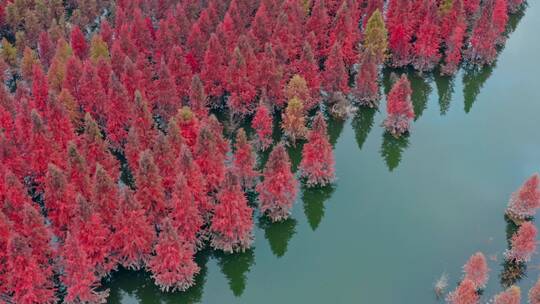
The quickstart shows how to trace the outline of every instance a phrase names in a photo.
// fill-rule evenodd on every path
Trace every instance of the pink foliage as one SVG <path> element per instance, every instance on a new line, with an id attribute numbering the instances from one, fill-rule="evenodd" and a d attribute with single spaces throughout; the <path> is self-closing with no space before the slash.
<path id="1" fill-rule="evenodd" d="M 536 173 L 529 178 L 517 191 L 512 194 L 509 202 L 508 207 L 506 210 L 506 214 L 513 219 L 520 220 L 524 220 L 532 217 L 536 214 L 536 210 L 540 207 L 540 176 Z"/>
<path id="2" fill-rule="evenodd" d="M 507 260 L 511 261 L 520 262 L 528 262 L 536 250 L 536 240 L 537 230 L 535 226 L 530 222 L 526 222 L 521 225 L 516 233 L 512 236 L 511 241 L 511 245 L 510 249 L 505 252 L 505 256 Z"/>
<path id="3" fill-rule="evenodd" d="M 171 211 L 170 216 L 172 219 L 172 224 L 181 239 L 187 243 L 192 245 L 193 248 L 196 248 L 197 238 L 204 223 L 200 210 L 197 207 L 196 201 L 191 189 L 188 184 L 184 175 L 181 173 L 177 175 L 175 188 L 171 196 L 170 205 Z"/>
<path id="4" fill-rule="evenodd" d="M 117 255 L 119 261 L 125 268 L 140 269 L 150 256 L 153 244 L 156 238 L 156 234 L 153 226 L 146 216 L 144 211 L 138 202 L 134 197 L 130 190 L 124 189 L 119 198 L 119 210 L 116 214 L 113 220 L 114 233 L 111 241 L 113 250 Z"/>
<path id="5" fill-rule="evenodd" d="M 168 219 L 163 224 L 155 249 L 155 255 L 151 257 L 147 264 L 147 266 L 151 273 L 156 283 L 162 291 L 176 291 L 174 290 L 184 291 L 194 284 L 194 276 L 199 273 L 200 269 L 193 259 L 194 252 L 191 245 L 180 239 L 176 231 Z"/>
<path id="6" fill-rule="evenodd" d="M 538 279 L 534 285 L 529 291 L 528 296 L 529 304 L 540 304 L 540 279 Z"/>
<path id="7" fill-rule="evenodd" d="M 464 280 L 468 280 L 472 281 L 476 289 L 481 289 L 485 287 L 487 283 L 488 279 L 488 274 L 489 270 L 487 264 L 486 259 L 483 253 L 478 252 L 472 255 L 464 266 L 463 269 L 465 275 Z"/>
<path id="8" fill-rule="evenodd" d="M 295 178 L 291 170 L 291 164 L 287 152 L 283 143 L 279 143 L 271 152 L 263 173 L 263 181 L 256 188 L 259 193 L 259 199 L 261 212 L 267 214 L 272 221 L 280 221 L 288 218 L 291 209 L 296 197 L 298 189 L 298 182 Z"/>
<path id="9" fill-rule="evenodd" d="M 258 107 L 254 117 L 252 120 L 252 128 L 255 130 L 257 137 L 256 136 L 257 146 L 262 150 L 266 150 L 270 146 L 272 142 L 272 138 L 273 120 L 270 111 L 267 106 L 261 103 Z"/>
<path id="10" fill-rule="evenodd" d="M 414 44 L 414 55 L 413 64 L 416 69 L 420 71 L 427 71 L 433 69 L 439 61 L 441 56 L 439 50 L 441 41 L 439 21 L 437 7 L 434 0 L 430 0 L 425 2 L 424 6 L 425 14 L 419 26 L 418 32 L 416 34 L 416 40 Z"/>
<path id="11" fill-rule="evenodd" d="M 495 296 L 494 299 L 493 303 L 496 304 L 520 304 L 521 296 L 521 292 L 519 287 L 515 286 L 511 286 L 511 287 Z"/>
<path id="12" fill-rule="evenodd" d="M 387 97 L 387 113 L 388 115 L 384 122 L 384 125 L 388 132 L 395 136 L 399 136 L 404 133 L 408 132 L 409 128 L 410 122 L 415 116 L 412 104 L 411 97 L 412 92 L 409 80 L 405 74 L 393 85 L 393 86 Z"/>
<path id="13" fill-rule="evenodd" d="M 388 47 L 392 55 L 391 59 L 392 65 L 397 67 L 404 66 L 410 63 L 410 56 L 412 49 L 411 41 L 413 34 L 413 28 L 411 24 L 411 19 L 409 15 L 411 14 L 411 5 L 412 1 L 404 0 L 390 0 L 388 3 L 388 8 L 386 16 L 386 23 L 388 30 Z"/>
<path id="14" fill-rule="evenodd" d="M 474 63 L 480 65 L 490 64 L 493 63 L 497 55 L 496 44 L 499 34 L 494 28 L 493 20 L 494 4 L 495 0 L 489 0 L 482 8 L 480 17 L 473 28 L 470 38 L 470 47 L 467 54 L 469 60 Z"/>
<path id="15" fill-rule="evenodd" d="M 470 280 L 466 279 L 461 282 L 455 290 L 448 295 L 447 299 L 448 303 L 453 304 L 479 304 L 479 296 L 476 291 L 476 285 Z"/>
<path id="16" fill-rule="evenodd" d="M 61 249 L 63 271 L 62 282 L 67 286 L 66 295 L 64 299 L 65 303 L 104 303 L 108 294 L 108 290 L 104 291 L 98 291 L 96 290 L 99 285 L 99 279 L 95 273 L 94 268 L 87 254 L 75 235 L 68 233 L 66 240 Z"/>
<path id="17" fill-rule="evenodd" d="M 217 197 L 218 204 L 215 208 L 214 215 L 210 229 L 212 236 L 211 243 L 212 247 L 228 252 L 243 251 L 251 246 L 253 239 L 252 232 L 253 228 L 252 209 L 248 206 L 248 202 L 245 195 L 240 186 L 237 176 L 228 171 L 223 186 Z"/>
<path id="18" fill-rule="evenodd" d="M 233 160 L 233 166 L 232 170 L 239 178 L 243 189 L 252 189 L 255 185 L 259 174 L 255 171 L 256 159 L 250 143 L 247 138 L 247 136 L 244 129 L 239 129 L 237 133 L 235 146 L 235 150 Z"/>
<path id="19" fill-rule="evenodd" d="M 302 152 L 302 158 L 299 169 L 300 169 L 300 176 L 306 179 L 306 183 L 308 187 L 317 186 L 324 186 L 335 181 L 334 164 L 334 158 L 331 144 L 330 144 L 327 133 L 327 126 L 323 115 L 320 111 L 314 119 L 311 130 L 308 135 L 308 141 L 304 146 Z"/>
<path id="20" fill-rule="evenodd" d="M 358 72 L 356 76 L 356 87 L 352 91 L 355 97 L 357 98 L 360 105 L 365 105 L 371 107 L 377 107 L 379 102 L 380 94 L 379 95 L 378 76 L 378 69 L 376 64 L 374 58 L 366 53 L 365 55 L 361 56 L 361 59 Z"/>
<path id="21" fill-rule="evenodd" d="M 446 46 L 445 55 L 445 62 L 441 69 L 442 73 L 448 75 L 454 74 L 457 70 L 462 58 L 462 49 L 466 32 L 466 27 L 465 18 L 462 7 L 460 5 L 462 1 L 455 1 L 452 10 L 449 14 L 454 15 L 449 18 L 455 18 L 455 26 L 449 29 L 449 36 L 446 36 L 445 41 Z M 452 20 L 447 20 L 450 22 Z M 444 20 L 443 25 L 444 27 Z"/>
<path id="22" fill-rule="evenodd" d="M 82 60 L 86 58 L 88 51 L 88 46 L 85 38 L 84 35 L 81 30 L 76 24 L 72 29 L 71 32 L 71 45 L 74 52 L 76 56 L 77 56 Z"/>

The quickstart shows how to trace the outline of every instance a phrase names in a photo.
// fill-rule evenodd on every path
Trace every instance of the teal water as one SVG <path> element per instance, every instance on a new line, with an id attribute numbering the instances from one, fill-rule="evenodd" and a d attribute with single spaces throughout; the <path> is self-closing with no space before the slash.
<path id="1" fill-rule="evenodd" d="M 540 24 L 540 3 L 531 1 L 522 18 L 513 18 L 514 30 L 494 66 L 475 73 L 462 71 L 452 79 L 431 75 L 410 75 L 413 84 L 416 118 L 409 137 L 399 140 L 384 135 L 381 125 L 385 111 L 362 110 L 344 123 L 331 122 L 330 132 L 335 144 L 336 171 L 338 179 L 334 187 L 315 190 L 302 190 L 293 210 L 292 219 L 273 225 L 257 218 L 253 250 L 241 254 L 227 255 L 209 251 L 199 253 L 198 261 L 202 269 L 195 286 L 185 293 L 162 294 L 146 273 L 121 271 L 115 274 L 107 285 L 111 289 L 110 303 L 378 303 L 439 303 L 433 292 L 433 282 L 445 271 L 449 277 L 449 289 L 453 289 L 461 276 L 461 268 L 470 255 L 480 250 L 489 256 L 490 280 L 482 301 L 503 289 L 500 278 L 503 272 L 502 255 L 507 245 L 506 236 L 507 224 L 503 215 L 509 197 L 531 173 L 540 170 L 540 97 L 538 72 L 540 68 L 540 42 L 537 28 Z M 524 295 L 539 276 L 540 258 L 536 254 L 518 283 Z M 292 158 L 298 161 L 299 149 L 291 151 Z M 387 86 L 390 72 L 384 71 Z"/>

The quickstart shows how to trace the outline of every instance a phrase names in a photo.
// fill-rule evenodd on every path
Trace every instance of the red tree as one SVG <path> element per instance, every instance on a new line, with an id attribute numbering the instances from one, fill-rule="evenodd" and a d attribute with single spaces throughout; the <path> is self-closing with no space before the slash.
<path id="1" fill-rule="evenodd" d="M 167 193 L 171 193 L 175 183 L 178 168 L 176 160 L 177 156 L 166 136 L 161 132 L 157 137 L 155 141 L 153 142 L 152 151 L 153 156 L 161 177 L 162 177 L 162 184 L 164 189 Z"/>
<path id="2" fill-rule="evenodd" d="M 78 84 L 78 100 L 82 108 L 87 112 L 91 114 L 99 120 L 100 122 L 105 121 L 105 114 L 106 95 L 95 67 L 90 60 L 85 60 L 83 68 L 83 72 Z"/>
<path id="3" fill-rule="evenodd" d="M 9 292 L 8 281 L 9 277 L 8 273 L 7 261 L 9 256 L 8 251 L 8 246 L 11 236 L 12 232 L 12 224 L 6 216 L 0 210 L 0 293 L 5 294 Z M 0 190 L 4 190 L 2 187 L 2 183 L 0 180 Z"/>
<path id="4" fill-rule="evenodd" d="M 189 176 L 189 179 L 187 179 L 187 183 L 190 190 L 194 197 L 195 202 L 200 211 L 203 216 L 207 216 L 207 214 L 213 209 L 213 205 L 210 202 L 207 192 L 206 180 L 197 164 L 193 159 L 192 155 L 188 147 L 183 146 L 181 149 L 179 163 L 179 171 L 184 173 L 185 176 Z"/>
<path id="5" fill-rule="evenodd" d="M 252 209 L 248 206 L 248 202 L 241 188 L 238 178 L 232 172 L 228 172 L 223 185 L 217 196 L 218 205 L 215 208 L 210 229 L 212 236 L 211 243 L 212 247 L 228 252 L 243 251 L 249 248 L 253 240 L 252 230 L 253 228 Z"/>
<path id="6" fill-rule="evenodd" d="M 208 116 L 207 99 L 204 86 L 198 74 L 195 74 L 192 79 L 190 88 L 189 92 L 189 96 L 191 108 L 199 117 L 204 117 Z"/>
<path id="7" fill-rule="evenodd" d="M 480 252 L 477 252 L 468 259 L 467 263 L 463 267 L 464 275 L 465 273 L 464 280 L 468 280 L 472 281 L 476 289 L 482 289 L 486 286 L 488 279 L 488 274 L 489 270 L 487 264 L 484 254 Z"/>
<path id="8" fill-rule="evenodd" d="M 82 194 L 86 197 L 90 197 L 90 173 L 85 157 L 81 155 L 74 142 L 70 142 L 68 145 L 68 164 L 66 172 L 66 175 L 69 181 L 73 186 L 73 190 L 76 194 L 77 192 Z"/>
<path id="9" fill-rule="evenodd" d="M 496 41 L 498 37 L 498 33 L 494 29 L 493 18 L 494 4 L 495 0 L 489 0 L 483 5 L 480 17 L 473 27 L 469 42 L 471 47 L 467 51 L 468 59 L 473 63 L 480 65 L 491 64 L 495 59 L 497 54 L 496 45 Z"/>
<path id="10" fill-rule="evenodd" d="M 462 1 L 453 1 L 452 9 L 442 21 L 441 34 L 445 42 L 446 47 L 445 52 L 445 62 L 441 69 L 441 73 L 449 75 L 453 74 L 456 72 L 462 57 L 462 48 L 467 26 L 462 5 Z"/>
<path id="11" fill-rule="evenodd" d="M 38 45 L 39 52 L 40 58 L 45 67 L 48 67 L 50 64 L 55 52 L 55 45 L 51 40 L 49 35 L 47 31 L 42 31 L 39 36 Z"/>
<path id="12" fill-rule="evenodd" d="M 136 198 L 142 205 L 149 219 L 154 223 L 158 222 L 165 210 L 165 199 L 164 190 L 162 185 L 162 181 L 150 150 L 145 150 L 140 154 L 138 170 L 136 174 L 136 181 L 137 187 Z"/>
<path id="13" fill-rule="evenodd" d="M 494 4 L 493 15 L 493 25 L 497 35 L 498 35 L 498 44 L 504 41 L 501 36 L 504 32 L 509 19 L 508 12 L 508 0 L 495 0 Z"/>
<path id="14" fill-rule="evenodd" d="M 34 100 L 37 109 L 41 111 L 45 111 L 48 98 L 48 82 L 42 69 L 41 65 L 35 63 L 33 67 L 32 82 L 32 93 Z"/>
<path id="15" fill-rule="evenodd" d="M 515 286 L 511 286 L 511 287 L 495 296 L 494 299 L 493 303 L 496 304 L 519 304 L 521 301 L 521 292 L 519 287 Z M 530 303 L 534 303 L 535 302 L 529 301 Z"/>
<path id="16" fill-rule="evenodd" d="M 115 148 L 120 148 L 126 143 L 129 127 L 131 125 L 132 115 L 131 117 L 132 110 L 132 106 L 129 101 L 127 95 L 128 95 L 126 90 L 122 84 L 116 77 L 112 77 L 112 79 L 108 94 L 108 99 L 105 107 L 107 114 L 107 123 L 106 121 L 107 136 Z"/>
<path id="17" fill-rule="evenodd" d="M 447 301 L 451 304 L 475 304 L 479 303 L 479 296 L 476 292 L 476 288 L 474 284 L 471 280 L 466 279 L 461 281 L 457 288 L 452 292 L 448 296 Z"/>
<path id="18" fill-rule="evenodd" d="M 111 236 L 111 231 L 109 225 L 104 220 L 102 216 L 98 211 L 94 203 L 85 199 L 82 195 L 77 195 L 76 202 L 78 206 L 78 212 L 74 219 L 70 230 L 80 243 L 82 249 L 86 254 L 96 274 L 100 277 L 105 275 L 114 268 L 116 262 L 112 254 L 112 245 L 109 241 Z"/>
<path id="19" fill-rule="evenodd" d="M 260 103 L 254 116 L 251 123 L 252 127 L 255 131 L 257 136 L 256 140 L 257 142 L 257 147 L 262 150 L 266 150 L 270 146 L 272 142 L 272 138 L 273 120 L 270 111 L 267 106 L 262 103 Z"/>
<path id="20" fill-rule="evenodd" d="M 127 268 L 140 269 L 149 258 L 152 251 L 153 244 L 156 238 L 156 234 L 153 226 L 139 203 L 135 198 L 129 189 L 124 189 L 119 197 L 119 209 L 116 213 L 112 223 L 114 228 L 114 232 L 111 239 L 112 249 L 115 253 L 120 263 Z"/>
<path id="21" fill-rule="evenodd" d="M 238 47 L 234 49 L 231 60 L 228 65 L 227 74 L 227 83 L 226 88 L 231 94 L 228 100 L 228 104 L 232 111 L 238 114 L 243 115 L 250 113 L 255 109 L 254 100 L 256 93 L 255 89 L 249 76 L 251 72 L 248 68 L 246 59 Z"/>
<path id="22" fill-rule="evenodd" d="M 76 25 L 72 28 L 71 33 L 71 45 L 74 52 L 76 56 L 77 56 L 82 60 L 86 58 L 88 53 L 88 45 L 87 43 L 84 35 L 79 27 L 79 26 Z"/>
<path id="23" fill-rule="evenodd" d="M 530 304 L 540 304 L 540 279 L 538 279 L 534 286 L 530 289 L 528 295 L 528 299 Z"/>
<path id="24" fill-rule="evenodd" d="M 191 149 L 195 146 L 199 132 L 200 125 L 199 121 L 189 107 L 184 107 L 178 111 L 177 118 L 176 120 L 180 128 L 181 135 L 186 141 L 186 142 Z"/>
<path id="25" fill-rule="evenodd" d="M 11 297 L 14 303 L 30 304 L 35 303 L 56 303 L 54 284 L 52 280 L 52 268 L 47 264 L 41 264 L 36 258 L 35 251 L 28 242 L 29 240 L 17 234 L 13 234 L 8 243 L 7 250 L 7 262 L 6 267 L 9 272 L 7 279 L 7 286 L 12 293 Z"/>
<path id="26" fill-rule="evenodd" d="M 463 0 L 463 4 L 466 12 L 469 16 L 473 16 L 474 15 L 479 11 L 480 7 L 480 0 Z"/>
<path id="27" fill-rule="evenodd" d="M 399 80 L 395 83 L 387 97 L 387 113 L 388 115 L 384 122 L 384 125 L 388 132 L 397 137 L 404 133 L 408 132 L 410 126 L 410 122 L 414 117 L 414 113 L 411 98 L 412 91 L 410 86 L 410 82 L 404 73 Z"/>
<path id="28" fill-rule="evenodd" d="M 197 248 L 197 239 L 204 223 L 201 213 L 197 205 L 193 194 L 183 173 L 176 174 L 176 182 L 174 190 L 171 195 L 170 208 L 172 209 L 170 215 L 173 227 L 175 228 L 180 238 L 193 247 L 194 249 Z"/>
<path id="29" fill-rule="evenodd" d="M 83 69 L 81 61 L 75 56 L 71 56 L 68 60 L 66 64 L 66 72 L 63 84 L 63 88 L 67 89 L 72 96 L 78 99 L 79 97 L 79 84 Z"/>
<path id="30" fill-rule="evenodd" d="M 535 226 L 530 222 L 524 222 L 520 227 L 516 233 L 512 236 L 511 241 L 511 248 L 505 252 L 505 256 L 507 260 L 512 261 L 519 262 L 528 262 L 531 258 L 533 254 L 536 250 L 536 240 L 537 230 Z"/>
<path id="31" fill-rule="evenodd" d="M 252 189 L 255 185 L 259 174 L 255 170 L 256 159 L 250 143 L 247 138 L 245 131 L 241 127 L 238 131 L 236 136 L 235 149 L 233 160 L 233 166 L 232 170 L 235 175 L 238 176 L 241 186 L 245 189 Z"/>
<path id="32" fill-rule="evenodd" d="M 155 255 L 150 258 L 147 266 L 151 273 L 157 285 L 164 291 L 176 291 L 174 290 L 184 291 L 194 284 L 194 276 L 199 272 L 199 268 L 193 259 L 193 248 L 179 237 L 170 220 L 165 220 L 162 227 L 155 249 Z"/>
<path id="33" fill-rule="evenodd" d="M 272 32 L 273 27 L 272 20 L 273 22 L 273 17 L 266 4 L 263 0 L 258 8 L 253 20 L 250 30 L 251 35 L 255 38 L 257 49 L 262 49 L 266 43 L 270 40 Z"/>
<path id="34" fill-rule="evenodd" d="M 386 23 L 388 30 L 388 36 L 389 42 L 388 47 L 392 54 L 391 61 L 393 66 L 398 67 L 408 65 L 411 61 L 411 54 L 412 48 L 411 41 L 413 33 L 413 28 L 411 24 L 411 19 L 409 15 L 411 14 L 411 5 L 412 1 L 406 0 L 389 0 L 386 18 Z"/>
<path id="35" fill-rule="evenodd" d="M 146 54 L 150 54 L 152 52 L 155 35 L 154 30 L 151 23 L 149 19 L 145 18 L 142 12 L 138 7 L 133 12 L 129 38 L 133 43 L 136 47 L 140 53 Z"/>
<path id="36" fill-rule="evenodd" d="M 510 218 L 517 222 L 528 219 L 532 217 L 536 214 L 536 210 L 540 207 L 540 176 L 536 173 L 529 178 L 518 190 L 512 194 L 507 208 L 506 213 Z"/>
<path id="37" fill-rule="evenodd" d="M 258 54 L 259 56 L 259 62 L 258 67 L 255 71 L 255 82 L 258 89 L 261 92 L 259 100 L 265 98 L 274 106 L 279 108 L 283 107 L 285 100 L 282 93 L 285 79 L 284 77 L 285 71 L 284 72 L 285 66 L 279 62 L 273 46 L 268 42 L 264 47 L 264 51 Z"/>
<path id="38" fill-rule="evenodd" d="M 158 79 L 154 81 L 155 87 L 152 93 L 154 108 L 156 108 L 158 113 L 167 121 L 170 117 L 176 113 L 180 103 L 177 96 L 177 91 L 175 86 L 175 82 L 171 75 L 170 70 L 163 59 L 159 68 L 158 75 L 157 74 Z"/>
<path id="39" fill-rule="evenodd" d="M 429 0 L 424 2 L 424 15 L 416 35 L 416 40 L 414 44 L 414 55 L 413 64 L 416 69 L 422 71 L 428 71 L 434 68 L 441 58 L 439 51 L 440 43 L 441 41 L 438 10 L 435 0 Z"/>
<path id="40" fill-rule="evenodd" d="M 330 93 L 335 92 L 348 92 L 348 74 L 346 69 L 340 44 L 334 44 L 328 57 L 325 63 L 325 69 L 323 75 L 323 85 L 325 90 Z"/>
<path id="41" fill-rule="evenodd" d="M 206 92 L 210 95 L 216 97 L 220 97 L 223 93 L 224 88 L 223 88 L 226 66 L 226 61 L 224 49 L 218 37 L 215 33 L 212 33 L 210 37 L 204 57 L 204 62 L 201 73 L 201 79 L 204 83 Z"/>
<path id="42" fill-rule="evenodd" d="M 62 259 L 60 263 L 63 270 L 63 275 L 61 279 L 66 287 L 66 295 L 64 299 L 65 303 L 103 303 L 108 295 L 108 291 L 98 291 L 96 290 L 99 285 L 99 279 L 94 272 L 94 268 L 87 254 L 84 250 L 79 240 L 72 233 L 68 233 L 66 240 L 60 250 Z"/>
<path id="43" fill-rule="evenodd" d="M 98 162 L 96 165 L 96 170 L 92 181 L 93 186 L 91 200 L 96 207 L 96 211 L 99 211 L 105 222 L 110 223 L 112 222 L 118 208 L 118 197 L 117 186 L 115 182 L 103 167 Z"/>
<path id="44" fill-rule="evenodd" d="M 308 33 L 313 32 L 315 37 L 316 41 L 314 52 L 319 60 L 325 56 L 329 47 L 327 37 L 329 36 L 330 22 L 330 17 L 329 19 L 327 8 L 324 0 L 315 0 L 311 12 L 311 14 L 307 21 L 306 26 L 306 32 Z"/>
<path id="45" fill-rule="evenodd" d="M 169 70 L 176 86 L 176 94 L 181 98 L 187 97 L 189 94 L 189 88 L 191 83 L 192 75 L 192 71 L 186 60 L 185 55 L 181 47 L 177 46 L 173 46 L 168 60 L 168 64 Z"/>
<path id="46" fill-rule="evenodd" d="M 295 178 L 291 170 L 291 164 L 287 152 L 283 143 L 279 143 L 271 152 L 263 173 L 263 182 L 257 185 L 257 192 L 259 192 L 259 200 L 261 212 L 267 214 L 272 221 L 279 221 L 287 219 L 293 204 L 296 198 L 298 189 L 298 182 Z"/>
<path id="47" fill-rule="evenodd" d="M 364 54 L 360 57 L 360 63 L 358 72 L 356 76 L 356 86 L 352 90 L 353 94 L 357 99 L 360 105 L 364 105 L 370 107 L 378 107 L 380 95 L 379 93 L 378 78 L 378 69 L 375 61 L 373 57 L 366 53 L 362 53 Z"/>
<path id="48" fill-rule="evenodd" d="M 87 113 L 85 117 L 84 129 L 84 133 L 79 139 L 80 150 L 86 160 L 90 174 L 92 176 L 95 172 L 98 161 L 102 165 L 110 176 L 114 179 L 119 175 L 119 171 L 118 162 L 113 155 L 109 153 L 106 140 L 103 139 L 101 131 L 96 121 Z"/>
<path id="49" fill-rule="evenodd" d="M 302 158 L 299 169 L 300 169 L 300 176 L 304 178 L 308 187 L 317 186 L 324 186 L 335 181 L 334 164 L 334 159 L 331 145 L 328 138 L 327 131 L 327 126 L 323 115 L 320 111 L 314 119 L 311 130 L 308 135 L 308 141 L 304 146 L 302 152 Z"/>
<path id="50" fill-rule="evenodd" d="M 113 38 L 113 30 L 111 27 L 109 22 L 106 19 L 102 21 L 100 25 L 100 34 L 103 39 L 107 44 L 109 48 L 112 46 Z"/>
<path id="51" fill-rule="evenodd" d="M 306 81 L 310 92 L 311 97 L 310 98 L 311 102 L 307 106 L 308 109 L 314 108 L 318 104 L 320 97 L 320 89 L 321 79 L 319 71 L 319 67 L 314 54 L 311 46 L 309 42 L 305 41 L 304 43 L 300 60 L 296 62 L 296 69 L 297 73 L 303 77 Z"/>
<path id="52" fill-rule="evenodd" d="M 209 124 L 204 124 L 201 128 L 197 139 L 197 143 L 194 148 L 194 158 L 201 171 L 205 177 L 207 182 L 207 192 L 215 191 L 219 188 L 224 178 L 226 169 L 224 164 L 226 156 L 220 149 L 216 135 L 210 128 Z"/>
<path id="53" fill-rule="evenodd" d="M 330 45 L 334 45 L 339 44 L 347 67 L 351 66 L 358 58 L 357 46 L 360 40 L 358 21 L 354 19 L 354 9 L 350 8 L 347 1 L 343 1 L 335 17 L 335 19 L 332 25 L 333 26 L 329 38 Z M 352 4 L 355 1 L 351 1 Z"/>

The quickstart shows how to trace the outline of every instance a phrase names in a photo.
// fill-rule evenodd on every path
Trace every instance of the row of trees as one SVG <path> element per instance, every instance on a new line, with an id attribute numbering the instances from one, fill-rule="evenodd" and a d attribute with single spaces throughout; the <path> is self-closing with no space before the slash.
<path id="1" fill-rule="evenodd" d="M 531 220 L 540 206 L 540 178 L 539 174 L 534 174 L 511 196 L 506 213 L 510 232 L 507 237 L 509 247 L 504 253 L 505 260 L 503 273 L 501 277 L 501 282 L 508 287 L 505 291 L 501 292 L 492 299 L 492 303 L 499 304 L 517 304 L 521 302 L 521 290 L 515 283 L 523 276 L 526 263 L 530 261 L 537 248 L 537 229 Z M 452 304 L 474 304 L 480 302 L 480 296 L 488 281 L 489 270 L 485 256 L 480 251 L 471 256 L 463 268 L 464 275 L 455 290 L 448 294 L 447 301 Z M 528 293 L 528 299 L 531 304 L 540 303 L 540 278 Z M 439 284 L 438 293 L 443 289 Z"/>
<path id="2" fill-rule="evenodd" d="M 488 48 L 502 42 L 502 31 L 493 30 L 495 23 L 504 28 L 506 24 L 498 19 L 519 6 L 518 1 L 483 1 L 471 6 L 471 1 L 380 0 L 358 1 L 235 0 L 195 1 L 99 1 L 14 0 L 0 3 L 0 25 L 3 35 L 0 70 L 0 100 L 0 299 L 18 303 L 52 303 L 61 298 L 68 303 L 104 303 L 108 293 L 100 288 L 100 280 L 119 267 L 148 270 L 162 290 L 185 290 L 192 285 L 200 267 L 193 261 L 195 253 L 207 245 L 226 252 L 244 251 L 251 246 L 254 208 L 246 194 L 255 194 L 259 212 L 271 221 L 287 220 L 299 188 L 285 147 L 305 140 L 298 175 L 308 188 L 327 185 L 335 181 L 334 162 L 323 111 L 340 116 L 348 112 L 350 98 L 365 106 L 377 107 L 379 99 L 378 77 L 382 64 L 401 66 L 412 64 L 420 70 L 429 70 L 452 45 L 446 40 L 453 36 L 453 63 L 457 68 L 462 53 L 472 52 L 471 63 L 490 63 L 487 53 L 473 42 L 474 37 L 496 32 Z M 410 81 L 403 75 L 388 94 L 386 129 L 396 137 L 408 131 L 413 116 Z M 280 113 L 284 139 L 273 139 L 274 116 Z M 229 118 L 227 134 L 211 110 L 222 110 Z M 269 151 L 268 159 L 259 170 L 255 151 Z M 472 31 L 455 34 L 458 20 L 465 22 Z M 236 127 L 240 117 L 248 122 L 248 132 Z"/>

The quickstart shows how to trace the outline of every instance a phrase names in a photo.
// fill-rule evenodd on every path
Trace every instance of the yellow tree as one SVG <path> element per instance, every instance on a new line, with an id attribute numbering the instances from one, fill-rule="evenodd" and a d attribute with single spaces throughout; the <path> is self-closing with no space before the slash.
<path id="1" fill-rule="evenodd" d="M 282 128 L 285 135 L 293 146 L 295 145 L 297 140 L 305 137 L 307 130 L 305 123 L 304 110 L 303 102 L 297 97 L 293 97 L 289 102 L 282 116 Z"/>
<path id="2" fill-rule="evenodd" d="M 374 57 L 376 63 L 379 64 L 383 63 L 386 57 L 387 45 L 388 45 L 387 38 L 387 30 L 384 21 L 383 17 L 379 9 L 376 9 L 369 19 L 366 26 L 364 42 L 364 47 L 368 54 Z"/>

